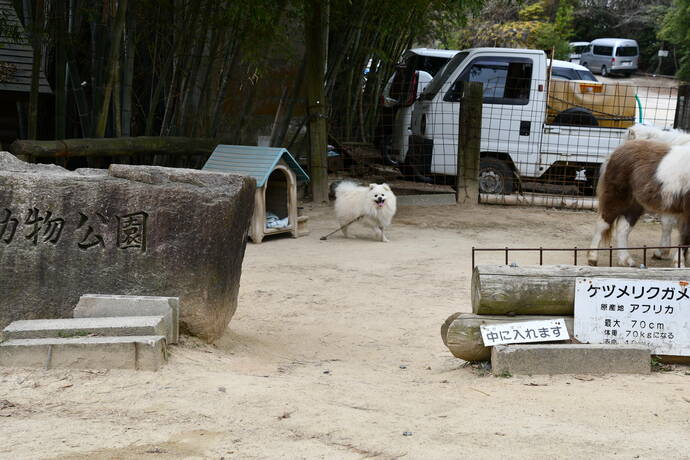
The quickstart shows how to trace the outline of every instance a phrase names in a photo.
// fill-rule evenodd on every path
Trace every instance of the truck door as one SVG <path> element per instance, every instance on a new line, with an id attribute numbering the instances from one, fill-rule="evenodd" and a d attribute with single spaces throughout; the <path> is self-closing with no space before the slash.
<path id="1" fill-rule="evenodd" d="M 504 55 L 477 57 L 466 66 L 444 97 L 444 102 L 456 102 L 460 100 L 460 82 L 466 81 L 483 83 L 483 102 L 481 146 L 482 152 L 508 154 L 517 168 L 520 175 L 533 175 L 537 168 L 539 148 L 541 139 L 545 109 L 545 82 L 537 79 L 546 74 L 543 68 L 543 56 L 516 56 Z"/>

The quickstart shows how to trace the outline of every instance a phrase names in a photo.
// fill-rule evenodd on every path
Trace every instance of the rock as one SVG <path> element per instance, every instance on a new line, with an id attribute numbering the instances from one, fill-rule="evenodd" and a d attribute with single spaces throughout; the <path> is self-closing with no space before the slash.
<path id="1" fill-rule="evenodd" d="M 109 170 L 84 169 L 71 172 L 57 166 L 24 163 L 6 152 L 0 152 L 0 286 L 4 287 L 0 301 L 0 329 L 16 319 L 71 318 L 73 309 L 82 294 L 91 293 L 180 297 L 180 320 L 182 330 L 210 342 L 220 337 L 236 310 L 241 268 L 253 205 L 255 181 L 248 177 L 183 169 L 113 164 Z"/>

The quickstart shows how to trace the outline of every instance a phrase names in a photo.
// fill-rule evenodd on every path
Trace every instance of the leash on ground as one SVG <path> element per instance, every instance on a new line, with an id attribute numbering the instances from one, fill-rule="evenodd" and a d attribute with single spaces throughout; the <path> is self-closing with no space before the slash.
<path id="1" fill-rule="evenodd" d="M 341 226 L 341 227 L 326 235 L 321 237 L 320 240 L 326 240 L 331 236 L 339 231 L 364 217 L 365 216 L 359 216 L 348 223 Z"/>

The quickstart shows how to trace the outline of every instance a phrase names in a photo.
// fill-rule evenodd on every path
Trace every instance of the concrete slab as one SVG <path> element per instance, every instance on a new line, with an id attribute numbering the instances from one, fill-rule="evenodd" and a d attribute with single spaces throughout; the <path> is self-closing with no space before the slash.
<path id="1" fill-rule="evenodd" d="M 175 297 L 147 296 L 113 295 L 87 294 L 81 296 L 79 301 L 73 312 L 73 318 L 81 318 L 137 316 L 144 316 L 169 315 L 171 338 L 168 343 L 177 343 L 179 334 L 179 299 Z"/>
<path id="2" fill-rule="evenodd" d="M 0 366 L 13 367 L 70 368 L 77 369 L 127 369 L 155 371 L 166 362 L 165 336 L 129 336 L 127 337 L 89 337 L 67 338 L 17 339 L 8 340 L 0 344 Z"/>
<path id="3" fill-rule="evenodd" d="M 649 374 L 651 370 L 651 357 L 649 348 L 643 345 L 623 344 L 612 345 L 584 344 L 538 344 L 534 345 L 499 345 L 493 347 L 491 357 L 492 367 L 494 375 L 511 374 L 525 374 L 529 375 L 550 374 Z"/>
<path id="4" fill-rule="evenodd" d="M 169 319 L 163 316 L 136 316 L 130 317 L 80 318 L 56 319 L 28 320 L 14 321 L 3 330 L 3 338 L 9 339 L 52 338 L 57 337 L 61 338 L 80 337 L 89 335 L 102 336 L 143 336 L 160 335 L 165 336 L 167 341 L 172 341 L 172 332 L 169 328 Z"/>

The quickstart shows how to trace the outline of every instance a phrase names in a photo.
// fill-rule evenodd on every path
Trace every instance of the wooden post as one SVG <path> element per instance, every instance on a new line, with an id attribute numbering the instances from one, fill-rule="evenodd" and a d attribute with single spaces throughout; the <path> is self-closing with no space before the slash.
<path id="1" fill-rule="evenodd" d="M 456 196 L 457 203 L 468 206 L 473 206 L 479 203 L 479 190 L 478 181 L 480 154 L 482 114 L 483 92 L 483 84 L 476 82 L 464 82 L 463 84 L 459 118 Z"/>
<path id="2" fill-rule="evenodd" d="M 690 84 L 681 84 L 678 89 L 676 109 L 674 121 L 674 128 L 686 130 L 690 129 Z"/>
<path id="3" fill-rule="evenodd" d="M 328 0 L 305 0 L 307 17 L 305 25 L 305 38 L 307 62 L 306 69 L 306 87 L 309 122 L 310 152 L 310 170 L 313 201 L 317 203 L 328 202 L 327 151 L 327 132 L 324 81 L 327 50 L 328 28 Z"/>
<path id="4" fill-rule="evenodd" d="M 533 266 L 513 267 L 506 265 L 479 265 L 474 268 L 471 284 L 472 313 L 483 315 L 572 315 L 574 311 L 574 302 L 576 279 L 580 277 L 595 278 L 645 279 L 677 281 L 687 280 L 690 276 L 690 269 L 656 268 L 641 269 L 625 267 L 598 267 L 563 265 Z"/>

